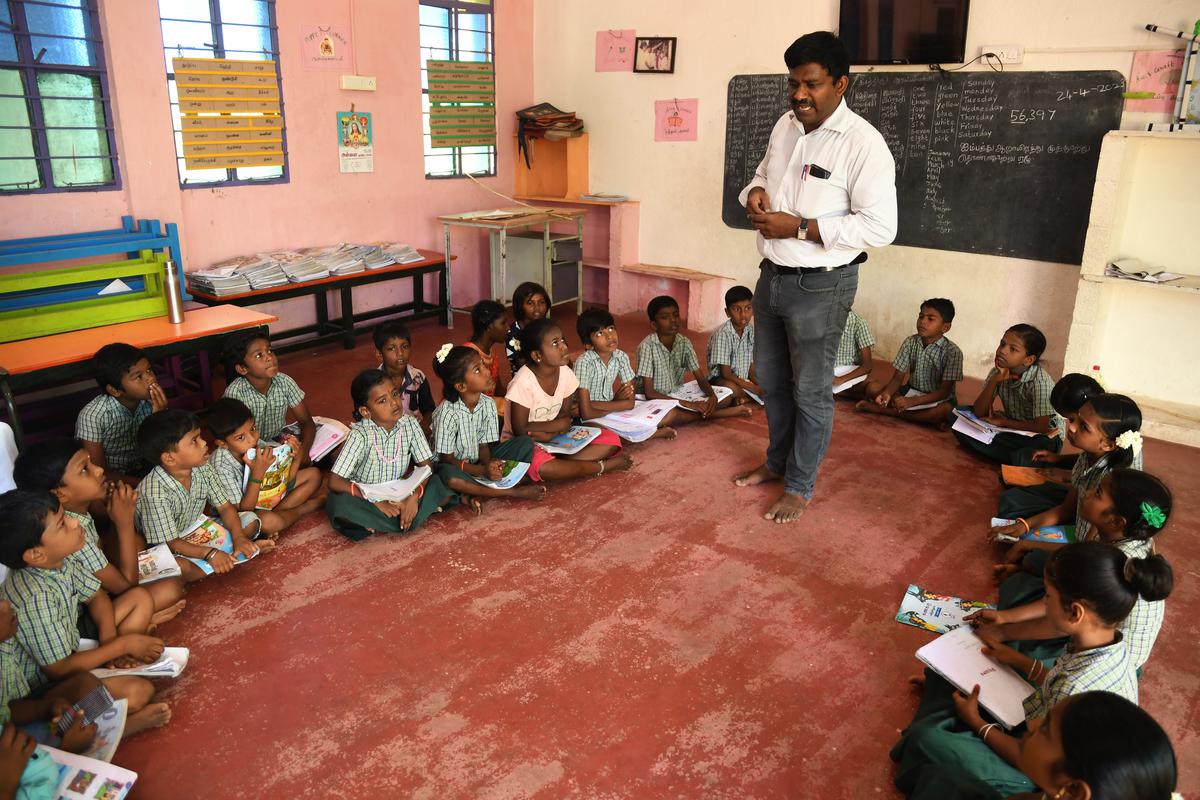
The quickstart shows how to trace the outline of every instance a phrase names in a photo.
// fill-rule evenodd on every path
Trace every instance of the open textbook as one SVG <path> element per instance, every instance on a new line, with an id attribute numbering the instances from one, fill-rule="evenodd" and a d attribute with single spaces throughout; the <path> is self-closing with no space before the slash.
<path id="1" fill-rule="evenodd" d="M 94 757 L 79 755 L 39 744 L 36 757 L 48 757 L 59 767 L 59 782 L 52 796 L 57 800 L 125 800 L 138 777 L 137 773 Z"/>
<path id="2" fill-rule="evenodd" d="M 136 676 L 170 678 L 178 677 L 186 668 L 190 655 L 189 649 L 184 647 L 165 647 L 161 656 L 154 662 L 133 667 L 117 669 L 109 668 L 98 668 L 91 670 L 92 674 L 101 679 L 118 676 Z M 96 640 L 80 638 L 77 650 L 83 651 L 95 649 L 100 645 Z"/>
<path id="3" fill-rule="evenodd" d="M 361 491 L 364 498 L 370 502 L 401 502 L 413 494 L 420 485 L 432 475 L 432 469 L 427 466 L 416 466 L 407 477 L 381 483 L 369 484 L 355 482 Z"/>
<path id="4" fill-rule="evenodd" d="M 1002 427 L 990 423 L 980 419 L 971 410 L 955 408 L 953 412 L 956 417 L 952 429 L 985 444 L 990 444 L 999 433 L 1009 433 L 1027 437 L 1033 437 L 1038 436 L 1035 432 Z"/>
<path id="5" fill-rule="evenodd" d="M 502 476 L 498 481 L 493 481 L 482 478 L 476 478 L 477 482 L 498 489 L 506 489 L 517 485 L 529 470 L 529 463 L 512 460 L 506 460 L 502 469 Z"/>
<path id="6" fill-rule="evenodd" d="M 273 442 L 260 442 L 260 446 L 271 447 L 274 460 L 260 482 L 256 508 L 270 510 L 276 507 L 283 499 L 286 493 L 289 473 L 295 460 L 290 446 Z M 251 475 L 250 465 L 246 465 L 243 470 L 242 491 L 246 492 Z M 256 448 L 251 448 L 247 454 L 250 461 L 255 458 Z"/>
<path id="7" fill-rule="evenodd" d="M 317 426 L 315 437 L 309 452 L 310 461 L 316 462 L 331 452 L 344 441 L 349 432 L 349 428 L 340 421 L 326 417 L 313 415 L 313 419 Z M 294 422 L 282 428 L 284 433 L 288 433 L 299 439 L 300 435 L 299 423 Z"/>
<path id="8" fill-rule="evenodd" d="M 963 619 L 966 615 L 982 609 L 993 609 L 994 606 L 978 601 L 967 600 L 954 596 L 931 593 L 915 585 L 909 585 L 895 618 L 899 622 L 940 634 L 946 633 L 968 624 Z"/>
<path id="9" fill-rule="evenodd" d="M 861 383 L 867 379 L 868 374 L 863 374 L 840 384 L 833 385 L 833 393 L 838 394 L 852 387 Z M 849 373 L 858 368 L 858 365 L 843 365 L 834 367 L 834 377 L 840 377 Z"/>
<path id="10" fill-rule="evenodd" d="M 1029 541 L 1065 544 L 1075 541 L 1075 525 L 1054 525 L 1032 529 L 1019 535 L 999 534 L 994 535 L 995 541 L 1005 543 L 1014 543 L 1018 541 Z M 1017 520 L 993 517 L 991 521 L 991 528 L 1008 526 L 1014 524 Z"/>
<path id="11" fill-rule="evenodd" d="M 706 402 L 708 397 L 699 386 L 697 381 L 693 380 L 684 384 L 674 391 L 670 393 L 670 397 L 685 402 Z M 711 385 L 718 402 L 722 402 L 734 393 L 727 386 Z"/>
<path id="12" fill-rule="evenodd" d="M 180 576 L 182 572 L 174 555 L 167 544 L 160 544 L 138 552 L 138 584 L 145 584 L 165 578 Z"/>
<path id="13" fill-rule="evenodd" d="M 572 426 L 569 430 L 556 436 L 551 440 L 540 445 L 546 451 L 554 454 L 571 455 L 580 451 L 595 439 L 602 432 L 599 428 L 587 426 Z"/>
<path id="14" fill-rule="evenodd" d="M 218 521 L 201 515 L 196 521 L 189 532 L 182 537 L 188 543 L 207 548 L 214 548 L 221 552 L 228 554 L 233 554 L 233 546 L 232 537 L 228 530 Z M 207 575 L 213 574 L 214 570 L 212 566 L 202 558 L 185 557 L 190 561 L 195 564 Z M 248 560 L 244 554 L 239 553 L 235 559 L 235 564 L 240 564 Z"/>
<path id="15" fill-rule="evenodd" d="M 633 409 L 610 413 L 604 416 L 586 421 L 599 425 L 612 431 L 622 438 L 630 442 L 642 442 L 652 437 L 662 421 L 671 410 L 678 405 L 676 400 L 636 400 Z"/>
<path id="16" fill-rule="evenodd" d="M 1025 720 L 1023 701 L 1035 693 L 1035 688 L 1018 675 L 1012 668 L 982 654 L 983 642 L 970 627 L 960 627 L 941 636 L 916 651 L 916 657 L 962 692 L 970 694 L 976 684 L 980 686 L 979 702 L 998 722 L 1008 729 L 1018 726 Z"/>

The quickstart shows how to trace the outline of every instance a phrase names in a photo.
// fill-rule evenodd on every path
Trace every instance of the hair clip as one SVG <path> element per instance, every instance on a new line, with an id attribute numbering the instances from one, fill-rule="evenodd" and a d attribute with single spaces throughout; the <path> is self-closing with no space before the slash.
<path id="1" fill-rule="evenodd" d="M 440 347 L 435 356 L 436 359 L 439 364 L 443 364 L 446 358 L 453 348 L 453 343 L 446 343 Z"/>
<path id="2" fill-rule="evenodd" d="M 1162 528 L 1166 520 L 1166 515 L 1158 506 L 1149 502 L 1141 502 L 1140 509 L 1143 520 L 1152 527 L 1157 530 Z"/>

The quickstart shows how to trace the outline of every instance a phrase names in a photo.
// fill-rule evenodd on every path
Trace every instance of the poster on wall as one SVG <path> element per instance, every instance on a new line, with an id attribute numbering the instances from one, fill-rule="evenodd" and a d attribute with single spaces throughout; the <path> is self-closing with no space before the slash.
<path id="1" fill-rule="evenodd" d="M 610 71 L 621 71 L 628 72 L 632 70 L 635 47 L 636 30 L 631 29 L 603 30 L 596 33 L 595 72 Z"/>
<path id="2" fill-rule="evenodd" d="M 339 153 L 340 173 L 364 173 L 373 172 L 373 133 L 370 113 L 352 110 L 347 112 L 337 112 Z"/>
<path id="3" fill-rule="evenodd" d="M 348 29 L 340 26 L 328 26 L 312 25 L 306 27 L 302 35 L 302 62 L 305 70 L 352 73 L 352 41 Z"/>
<path id="4" fill-rule="evenodd" d="M 698 98 L 680 99 L 655 100 L 655 141 L 697 141 Z"/>
<path id="5" fill-rule="evenodd" d="M 1126 100 L 1125 108 L 1130 111 L 1168 113 L 1173 111 L 1182 69 L 1183 50 L 1171 51 L 1139 51 L 1134 54 L 1127 90 L 1130 93 L 1153 93 L 1152 98 Z"/>

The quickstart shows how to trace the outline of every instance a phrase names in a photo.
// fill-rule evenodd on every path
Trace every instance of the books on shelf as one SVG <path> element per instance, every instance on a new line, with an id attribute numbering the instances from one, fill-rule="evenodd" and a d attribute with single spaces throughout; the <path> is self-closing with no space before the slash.
<path id="1" fill-rule="evenodd" d="M 629 199 L 626 195 L 620 194 L 612 194 L 597 192 L 585 194 L 580 194 L 580 200 L 605 203 L 616 203 L 625 202 Z"/>
<path id="2" fill-rule="evenodd" d="M 1018 535 L 1000 534 L 995 535 L 995 541 L 1005 543 L 1014 543 L 1020 541 L 1029 541 L 1062 544 L 1067 544 L 1075 541 L 1075 525 L 1056 525 L 1031 529 Z M 991 521 L 991 528 L 1008 526 L 1016 523 L 1017 520 L 993 517 Z"/>
<path id="3" fill-rule="evenodd" d="M 276 507 L 283 499 L 286 493 L 289 473 L 295 460 L 289 445 L 263 441 L 259 445 L 271 447 L 274 459 L 261 480 L 256 505 L 257 509 L 270 510 Z M 248 464 L 243 467 L 242 491 L 245 492 L 248 487 L 251 474 L 251 470 Z M 251 448 L 247 454 L 249 460 L 254 460 L 256 448 Z"/>
<path id="4" fill-rule="evenodd" d="M 601 432 L 600 428 L 588 426 L 572 426 L 569 430 L 556 436 L 548 442 L 539 445 L 548 452 L 555 454 L 570 455 L 577 453 L 594 440 Z"/>
<path id="5" fill-rule="evenodd" d="M 180 576 L 182 572 L 174 555 L 167 544 L 160 544 L 138 552 L 138 584 L 145 584 L 162 579 Z"/>
<path id="6" fill-rule="evenodd" d="M 427 466 L 416 466 L 407 477 L 381 483 L 369 484 L 355 482 L 361 491 L 364 498 L 370 502 L 401 502 L 413 494 L 420 485 L 432 475 L 432 469 Z"/>
<path id="7" fill-rule="evenodd" d="M 910 583 L 906 591 L 900 607 L 895 617 L 896 621 L 942 635 L 968 624 L 963 619 L 966 615 L 982 609 L 994 609 L 995 607 L 984 602 L 968 600 L 955 596 L 932 593 Z"/>
<path id="8" fill-rule="evenodd" d="M 476 478 L 477 482 L 498 489 L 505 489 L 515 487 L 527 473 L 529 468 L 529 463 L 511 460 L 506 460 L 502 470 L 502 476 L 498 481 L 493 481 L 482 478 Z"/>
<path id="9" fill-rule="evenodd" d="M 314 415 L 313 419 L 316 424 L 317 428 L 313 443 L 310 448 L 309 455 L 310 460 L 315 462 L 323 458 L 341 444 L 349 433 L 349 427 L 337 420 L 326 417 Z M 300 438 L 300 427 L 298 422 L 293 422 L 283 428 L 283 432 Z"/>
<path id="10" fill-rule="evenodd" d="M 678 405 L 677 400 L 637 400 L 633 409 L 610 413 L 604 416 L 586 421 L 611 430 L 621 438 L 634 443 L 644 441 L 652 437 L 667 414 Z"/>
<path id="11" fill-rule="evenodd" d="M 916 651 L 916 657 L 962 692 L 970 694 L 976 684 L 980 686 L 979 703 L 1006 729 L 1014 728 L 1025 721 L 1023 702 L 1037 691 L 1010 667 L 982 653 L 983 642 L 970 627 L 960 627 L 941 636 Z"/>
<path id="12" fill-rule="evenodd" d="M 953 412 L 956 418 L 951 430 L 957 431 L 971 438 L 986 444 L 991 444 L 997 434 L 1010 433 L 1032 438 L 1039 434 L 1031 431 L 1019 430 L 995 425 L 980 419 L 971 410 L 955 408 Z"/>

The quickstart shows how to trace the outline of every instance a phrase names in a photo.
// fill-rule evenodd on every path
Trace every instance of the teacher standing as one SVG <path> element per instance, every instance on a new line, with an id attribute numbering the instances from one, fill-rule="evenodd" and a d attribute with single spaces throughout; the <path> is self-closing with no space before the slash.
<path id="1" fill-rule="evenodd" d="M 782 523 L 800 519 L 812 499 L 817 474 L 831 437 L 834 406 L 832 380 L 837 347 L 858 286 L 858 265 L 867 259 L 863 248 L 885 246 L 895 239 L 897 220 L 894 160 L 880 132 L 850 109 L 843 98 L 849 83 L 849 55 L 842 41 L 830 32 L 814 32 L 797 39 L 785 52 L 791 110 L 775 124 L 765 156 L 739 199 L 758 233 L 757 246 L 762 258 L 753 304 L 755 319 L 755 372 L 764 392 L 770 439 L 764 464 L 735 478 L 738 487 L 783 479 L 783 491 L 764 517 Z"/>

